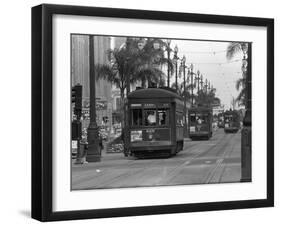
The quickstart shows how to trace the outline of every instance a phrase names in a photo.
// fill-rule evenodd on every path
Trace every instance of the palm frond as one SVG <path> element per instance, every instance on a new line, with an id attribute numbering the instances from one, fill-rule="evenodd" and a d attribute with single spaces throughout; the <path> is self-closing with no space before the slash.
<path id="1" fill-rule="evenodd" d="M 242 89 L 238 95 L 236 99 L 236 103 L 237 102 L 239 106 L 245 106 L 246 104 L 246 90 L 244 89 Z"/>
<path id="2" fill-rule="evenodd" d="M 111 66 L 110 65 L 102 64 L 98 64 L 96 65 L 95 66 L 95 71 L 97 72 L 96 79 L 104 79 L 108 81 L 112 81 L 114 76 L 115 76 Z"/>
<path id="3" fill-rule="evenodd" d="M 231 42 L 227 47 L 227 49 L 226 56 L 228 60 L 231 60 L 234 56 L 235 55 L 239 52 L 243 50 L 242 49 L 241 43 L 235 42 Z"/>

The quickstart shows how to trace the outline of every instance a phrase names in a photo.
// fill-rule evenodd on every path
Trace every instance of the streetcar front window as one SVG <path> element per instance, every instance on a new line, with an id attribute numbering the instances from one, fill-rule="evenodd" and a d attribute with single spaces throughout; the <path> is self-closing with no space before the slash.
<path id="1" fill-rule="evenodd" d="M 158 120 L 159 120 L 158 122 L 160 126 L 169 125 L 169 113 L 168 109 L 158 109 L 157 114 L 158 112 Z"/>
<path id="2" fill-rule="evenodd" d="M 132 112 L 131 117 L 132 126 L 141 126 L 142 124 L 142 109 L 134 109 L 130 112 Z"/>
<path id="3" fill-rule="evenodd" d="M 200 118 L 201 118 L 202 122 L 203 123 L 207 123 L 208 121 L 208 114 L 202 114 Z"/>
<path id="4" fill-rule="evenodd" d="M 232 115 L 227 115 L 229 116 L 225 116 L 225 122 L 232 122 L 233 120 L 233 119 Z"/>
<path id="5" fill-rule="evenodd" d="M 156 110 L 152 109 L 154 110 L 150 109 L 152 110 L 149 109 L 148 109 L 144 110 L 145 127 L 146 126 L 155 126 L 156 124 Z"/>
<path id="6" fill-rule="evenodd" d="M 196 121 L 196 115 L 194 114 L 190 114 L 190 122 L 195 123 Z"/>
<path id="7" fill-rule="evenodd" d="M 209 122 L 208 121 L 208 114 L 191 114 L 190 117 L 190 121 L 193 123 L 201 124 Z"/>

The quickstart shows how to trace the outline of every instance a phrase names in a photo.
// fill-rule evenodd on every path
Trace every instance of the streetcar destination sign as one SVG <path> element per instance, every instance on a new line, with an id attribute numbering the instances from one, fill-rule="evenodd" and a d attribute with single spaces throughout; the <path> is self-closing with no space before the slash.
<path id="1" fill-rule="evenodd" d="M 131 107 L 141 107 L 143 105 L 139 104 L 131 104 Z"/>
<path id="2" fill-rule="evenodd" d="M 156 105 L 151 103 L 146 103 L 148 104 L 144 104 L 144 108 L 156 108 Z"/>

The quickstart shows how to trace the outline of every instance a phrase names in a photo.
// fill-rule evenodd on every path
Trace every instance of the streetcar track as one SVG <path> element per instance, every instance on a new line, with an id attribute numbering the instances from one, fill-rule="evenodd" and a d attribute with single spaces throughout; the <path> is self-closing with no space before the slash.
<path id="1" fill-rule="evenodd" d="M 223 174 L 225 171 L 226 165 L 224 162 L 222 172 L 220 176 L 218 181 L 221 182 Z M 228 156 L 229 157 L 230 157 L 234 150 L 234 144 Z"/>
<path id="2" fill-rule="evenodd" d="M 228 141 L 226 142 L 225 142 L 219 152 L 221 152 L 221 150 L 223 151 L 223 155 L 222 158 L 221 158 L 216 161 L 216 165 L 209 171 L 207 175 L 204 179 L 203 181 L 206 183 L 210 183 L 210 182 L 219 166 L 222 164 L 224 157 L 227 152 L 228 149 L 224 149 L 227 148 L 225 147 L 229 145 Z"/>
<path id="3" fill-rule="evenodd" d="M 197 153 L 199 154 L 194 157 L 199 158 L 205 155 L 215 149 L 224 142 L 227 144 L 228 141 L 231 140 L 231 137 L 227 136 L 227 134 L 223 134 L 225 135 L 220 139 L 219 143 L 217 143 L 205 151 L 200 153 Z M 218 149 L 218 152 L 221 152 L 221 149 Z M 216 156 L 219 154 L 217 153 L 214 155 Z M 224 139 L 225 137 L 229 139 Z M 193 157 L 192 160 L 194 159 Z"/>
<path id="4" fill-rule="evenodd" d="M 214 177 L 217 171 L 217 170 L 222 169 L 222 174 L 225 168 L 224 160 L 228 154 L 228 156 L 230 156 L 234 149 L 234 139 L 233 141 L 231 144 L 231 149 L 229 152 L 228 149 L 225 149 L 225 150 L 222 157 L 216 161 L 216 165 L 211 169 L 207 175 L 204 180 L 205 183 L 210 183 Z M 218 181 L 220 182 L 222 175 L 221 173 L 220 179 Z M 226 145 L 224 145 L 223 147 L 224 149 Z M 235 140 L 236 137 L 234 137 Z M 234 135 L 236 136 L 236 134 Z"/>
<path id="5" fill-rule="evenodd" d="M 189 160 L 186 161 L 182 164 L 180 164 L 171 171 L 167 176 L 168 179 L 166 179 L 166 178 L 161 181 L 163 183 L 164 180 L 167 184 L 168 183 L 173 179 L 175 175 L 179 174 L 183 169 L 185 165 L 187 165 L 192 162 L 194 159 L 199 158 L 207 153 L 208 153 L 216 147 L 223 142 L 225 142 L 224 146 L 225 145 L 227 145 L 227 142 L 232 138 L 226 139 L 222 139 L 224 138 L 228 135 L 226 134 L 224 134 L 222 138 L 218 141 L 220 142 L 205 151 L 199 153 L 194 156 Z M 200 144 L 199 142 L 198 144 Z M 188 161 L 188 164 L 187 163 Z"/>

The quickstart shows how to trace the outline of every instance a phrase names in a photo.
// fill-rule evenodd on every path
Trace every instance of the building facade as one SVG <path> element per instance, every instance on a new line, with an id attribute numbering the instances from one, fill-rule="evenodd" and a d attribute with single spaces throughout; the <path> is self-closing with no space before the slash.
<path id="1" fill-rule="evenodd" d="M 81 84 L 83 88 L 82 95 L 82 102 L 84 111 L 87 112 L 87 108 L 89 108 L 90 93 L 89 80 L 89 35 L 80 35 L 72 34 L 71 37 L 71 76 L 72 86 L 75 86 L 77 84 Z M 97 122 L 99 126 L 106 126 L 109 131 L 112 126 L 112 85 L 107 81 L 103 79 L 97 79 L 96 82 L 96 91 L 97 113 Z M 95 65 L 100 64 L 107 64 L 109 63 L 107 55 L 107 52 L 110 48 L 110 44 L 111 38 L 108 36 L 94 36 L 94 57 Z M 88 119 L 85 117 L 83 124 L 86 128 Z"/>

